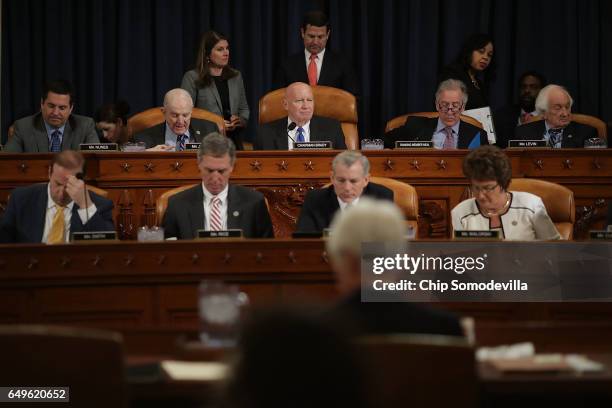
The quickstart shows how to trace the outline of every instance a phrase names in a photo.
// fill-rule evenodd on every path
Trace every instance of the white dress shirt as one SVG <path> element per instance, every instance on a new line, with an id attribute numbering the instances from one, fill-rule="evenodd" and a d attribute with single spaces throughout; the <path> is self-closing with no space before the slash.
<path id="1" fill-rule="evenodd" d="M 48 238 L 56 212 L 56 205 L 50 194 L 49 184 L 47 189 L 48 195 L 44 231 L 43 232 L 42 242 L 47 243 Z M 64 242 L 69 242 L 70 234 L 72 210 L 74 205 L 74 201 L 71 201 L 64 209 Z M 83 225 L 84 225 L 93 217 L 97 210 L 97 208 L 93 202 L 87 209 L 78 209 L 77 212 Z"/>
<path id="2" fill-rule="evenodd" d="M 317 85 L 319 81 L 325 50 L 324 48 L 321 52 L 316 55 L 317 59 L 316 57 L 315 61 L 317 69 Z M 308 73 L 308 67 L 310 63 L 310 58 L 311 54 L 306 48 L 305 51 L 306 70 Z"/>
<path id="3" fill-rule="evenodd" d="M 229 183 L 217 196 L 221 201 L 220 211 L 221 221 L 221 226 L 222 230 L 227 230 L 227 223 L 228 201 L 227 199 Z M 203 206 L 205 219 L 204 228 L 207 232 L 211 230 L 210 223 L 210 214 L 213 195 L 202 185 L 204 196 Z"/>
<path id="4" fill-rule="evenodd" d="M 346 210 L 349 203 L 342 201 L 340 197 L 337 197 L 337 198 L 341 212 Z M 360 197 L 356 197 L 351 203 L 350 202 L 351 206 L 354 206 L 358 204 L 359 200 Z"/>
<path id="5" fill-rule="evenodd" d="M 294 130 L 288 131 L 288 150 L 293 150 L 294 146 L 292 145 L 294 145 L 293 140 L 297 141 L 297 130 L 300 126 L 296 126 Z M 302 126 L 304 139 L 304 142 L 310 142 L 310 128 L 309 130 L 310 121 L 309 121 Z M 288 120 L 287 127 L 293 122 L 290 117 Z"/>

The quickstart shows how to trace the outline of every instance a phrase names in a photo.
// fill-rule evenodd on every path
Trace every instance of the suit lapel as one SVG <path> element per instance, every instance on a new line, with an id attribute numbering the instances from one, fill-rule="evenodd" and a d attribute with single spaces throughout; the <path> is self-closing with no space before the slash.
<path id="1" fill-rule="evenodd" d="M 240 95 L 240 91 L 237 88 L 238 84 L 237 77 L 232 77 L 234 78 L 231 78 L 227 81 L 228 85 L 229 96 L 230 108 L 229 106 L 230 112 L 234 112 L 233 106 L 234 107 L 238 108 L 239 102 L 235 100 L 233 99 L 236 98 Z"/>
<path id="2" fill-rule="evenodd" d="M 198 184 L 194 190 L 188 208 L 187 207 L 188 218 L 193 229 L 192 231 L 194 239 L 196 236 L 196 231 L 199 229 L 204 229 L 205 221 L 204 209 L 203 205 L 204 195 L 201 184 Z"/>
<path id="3" fill-rule="evenodd" d="M 474 137 L 476 133 L 472 132 L 470 127 L 469 129 L 461 120 L 459 128 L 459 133 L 458 137 L 457 148 L 462 149 L 466 149 L 469 145 Z"/>
<path id="4" fill-rule="evenodd" d="M 561 146 L 564 148 L 578 147 L 575 142 L 575 137 L 576 137 L 574 124 L 571 121 L 570 124 L 563 129 Z"/>
<path id="5" fill-rule="evenodd" d="M 330 225 L 333 218 L 336 213 L 340 208 L 337 195 L 335 193 L 333 185 L 328 187 L 328 196 L 327 205 L 328 207 L 324 214 L 328 217 L 325 224 Z"/>
<path id="6" fill-rule="evenodd" d="M 48 198 L 47 189 L 49 184 L 44 182 L 38 192 L 38 196 L 35 201 L 33 210 L 36 218 L 33 224 L 33 231 L 35 242 L 42 242 L 46 217 Z"/>
<path id="7" fill-rule="evenodd" d="M 274 142 L 276 150 L 288 150 L 287 122 L 287 117 L 279 121 L 275 132 L 276 136 Z"/>
<path id="8" fill-rule="evenodd" d="M 228 202 L 227 209 L 227 229 L 238 229 L 242 228 L 240 222 L 242 214 L 241 215 L 240 201 L 238 196 L 237 198 L 237 192 L 234 186 L 230 184 L 228 187 L 228 194 L 227 198 Z"/>
<path id="9" fill-rule="evenodd" d="M 189 130 L 190 135 L 190 139 L 195 141 L 196 142 L 200 143 L 202 139 L 202 135 L 200 131 L 193 128 L 194 127 L 190 125 Z"/>
<path id="10" fill-rule="evenodd" d="M 323 137 L 322 133 L 323 133 L 321 129 L 320 128 L 320 123 L 314 115 L 311 119 L 309 127 L 310 133 L 310 141 L 321 141 Z"/>
<path id="11" fill-rule="evenodd" d="M 331 71 L 334 66 L 333 55 L 327 48 L 324 54 L 323 63 L 321 67 L 321 70 L 317 84 L 321 83 L 322 84 L 331 83 L 331 80 L 327 77 L 331 77 Z"/>
<path id="12" fill-rule="evenodd" d="M 47 132 L 46 127 L 42 118 L 42 115 L 39 113 L 34 119 L 34 130 L 35 128 L 34 137 L 38 152 L 50 152 L 49 145 L 49 138 Z"/>
<path id="13" fill-rule="evenodd" d="M 221 116 L 223 116 L 223 109 L 219 93 L 217 89 L 216 84 L 213 78 L 213 81 L 212 86 L 204 88 L 203 92 L 211 92 L 214 97 L 218 107 L 219 111 L 220 113 L 221 111 Z"/>

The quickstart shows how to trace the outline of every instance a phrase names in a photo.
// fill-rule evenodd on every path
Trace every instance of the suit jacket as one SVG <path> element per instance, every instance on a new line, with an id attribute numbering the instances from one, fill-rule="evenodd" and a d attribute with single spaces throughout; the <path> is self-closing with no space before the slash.
<path id="1" fill-rule="evenodd" d="M 287 121 L 287 117 L 261 125 L 254 143 L 254 150 L 288 150 Z M 331 141 L 334 149 L 346 149 L 344 136 L 340 122 L 334 119 L 316 116 L 313 116 L 310 122 L 310 141 Z"/>
<path id="2" fill-rule="evenodd" d="M 227 229 L 242 229 L 244 237 L 251 238 L 274 238 L 272 225 L 264 197 L 261 193 L 242 186 L 229 184 L 228 202 Z M 180 239 L 193 239 L 197 237 L 197 230 L 204 229 L 205 219 L 203 204 L 204 194 L 202 185 L 198 184 L 192 188 L 179 193 L 170 198 L 163 222 L 166 237 L 176 237 Z"/>
<path id="3" fill-rule="evenodd" d="M 328 187 L 323 189 L 312 190 L 307 193 L 297 223 L 296 231 L 301 232 L 320 232 L 324 229 L 329 227 L 334 216 L 340 207 L 332 184 Z M 383 200 L 393 201 L 394 197 L 393 191 L 381 185 L 370 182 L 364 189 L 362 195 L 373 198 Z"/>
<path id="4" fill-rule="evenodd" d="M 134 136 L 135 141 L 140 142 L 144 142 L 147 149 L 165 143 L 166 122 L 162 123 L 142 131 Z M 218 128 L 216 124 L 210 121 L 206 120 L 192 118 L 189 127 L 190 138 L 197 142 L 201 142 L 202 138 L 212 132 L 219 132 Z"/>
<path id="5" fill-rule="evenodd" d="M 196 84 L 198 77 L 196 70 L 190 70 L 184 74 L 181 84 L 181 88 L 185 89 L 191 96 L 194 102 L 195 107 L 207 110 L 224 117 L 220 95 L 214 82 L 210 85 L 200 89 Z M 228 80 L 230 107 L 231 113 L 238 116 L 248 124 L 250 114 L 243 79 L 239 71 L 238 75 Z"/>
<path id="6" fill-rule="evenodd" d="M 458 317 L 446 311 L 435 309 L 415 303 L 401 302 L 361 302 L 361 291 L 357 290 L 342 300 L 329 311 L 326 318 L 352 335 L 383 334 L 400 333 L 433 334 L 456 336 L 464 336 Z"/>
<path id="7" fill-rule="evenodd" d="M 41 243 L 43 237 L 48 199 L 47 187 L 49 183 L 40 183 L 34 185 L 16 188 L 11 194 L 7 208 L 0 222 L 0 242 L 7 243 Z M 96 212 L 84 226 L 78 214 L 78 206 L 74 204 L 71 219 L 70 232 L 108 231 L 115 230 L 112 217 L 113 202 L 90 191 L 90 195 L 97 208 Z"/>
<path id="8" fill-rule="evenodd" d="M 563 129 L 561 147 L 564 148 L 577 148 L 584 147 L 584 142 L 590 138 L 598 138 L 597 130 L 593 127 L 573 122 L 571 122 Z M 544 133 L 546 129 L 544 120 L 540 120 L 522 125 L 517 127 L 515 131 L 515 139 L 526 140 L 540 140 L 544 139 Z"/>
<path id="9" fill-rule="evenodd" d="M 326 48 L 321 69 L 317 85 L 329 86 L 346 90 L 356 96 L 358 95 L 357 78 L 350 62 L 341 54 Z M 309 83 L 304 50 L 287 58 L 280 65 L 275 82 L 276 88 L 280 88 L 285 87 L 295 82 L 300 82 Z"/>
<path id="10" fill-rule="evenodd" d="M 431 141 L 438 122 L 438 118 L 415 117 L 408 118 L 403 126 L 392 130 L 385 135 L 385 147 L 394 148 L 396 141 Z M 465 122 L 460 122 L 457 144 L 457 149 L 467 149 L 470 143 L 477 134 L 480 133 L 480 145 L 488 145 L 487 133 L 484 130 Z"/>
<path id="11" fill-rule="evenodd" d="M 14 135 L 6 142 L 5 151 L 18 153 L 23 152 L 29 153 L 42 152 L 49 152 L 49 140 L 46 128 L 40 112 L 37 114 L 23 118 L 15 122 L 14 129 Z M 79 145 L 83 143 L 99 143 L 99 139 L 95 127 L 93 119 L 88 117 L 71 114 L 65 125 L 62 143 L 61 150 L 79 150 Z"/>
<path id="12" fill-rule="evenodd" d="M 496 138 L 496 145 L 501 148 L 506 148 L 509 140 L 513 140 L 517 126 L 521 111 L 520 105 L 509 105 L 494 112 L 493 116 Z"/>

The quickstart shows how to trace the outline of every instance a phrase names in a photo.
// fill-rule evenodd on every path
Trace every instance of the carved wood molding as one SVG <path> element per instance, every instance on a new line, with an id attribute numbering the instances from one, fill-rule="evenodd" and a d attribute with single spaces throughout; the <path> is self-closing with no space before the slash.
<path id="1" fill-rule="evenodd" d="M 594 200 L 592 205 L 582 206 L 576 206 L 576 220 L 574 226 L 574 238 L 579 238 L 585 236 L 592 227 L 594 223 L 605 218 L 607 209 L 606 200 L 602 198 L 598 198 Z"/>

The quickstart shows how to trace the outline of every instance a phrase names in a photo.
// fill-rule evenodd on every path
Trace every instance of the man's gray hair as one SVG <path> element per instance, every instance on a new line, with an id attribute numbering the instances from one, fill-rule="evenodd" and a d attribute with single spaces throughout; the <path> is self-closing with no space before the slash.
<path id="1" fill-rule="evenodd" d="M 189 102 L 193 109 L 193 100 L 190 94 L 185 90 L 181 88 L 174 88 L 167 92 L 164 97 L 163 105 L 165 108 L 169 105 L 171 100 L 182 99 Z"/>
<path id="2" fill-rule="evenodd" d="M 211 132 L 203 138 L 197 154 L 197 158 L 199 162 L 205 154 L 206 155 L 218 158 L 228 154 L 230 158 L 231 165 L 234 164 L 236 157 L 236 147 L 231 139 L 216 132 Z"/>
<path id="3" fill-rule="evenodd" d="M 438 86 L 435 96 L 435 102 L 437 107 L 442 92 L 447 91 L 458 90 L 462 92 L 463 107 L 465 107 L 467 103 L 468 99 L 467 87 L 462 81 L 454 79 L 448 79 L 441 82 Z"/>
<path id="4" fill-rule="evenodd" d="M 567 90 L 562 86 L 554 84 L 550 84 L 541 89 L 536 99 L 535 103 L 535 107 L 537 111 L 540 115 L 548 111 L 549 107 L 549 96 L 551 92 L 555 90 L 559 90 L 563 92 L 568 96 L 570 103 L 570 110 L 573 105 L 573 99 Z"/>
<path id="5" fill-rule="evenodd" d="M 358 151 L 352 150 L 346 150 L 336 155 L 332 162 L 332 170 L 335 175 L 337 166 L 341 164 L 347 167 L 351 167 L 355 162 L 359 161 L 363 168 L 363 175 L 366 176 L 369 174 L 370 168 L 369 160 L 363 154 Z"/>
<path id="6" fill-rule="evenodd" d="M 357 204 L 344 211 L 338 211 L 330 226 L 332 232 L 326 244 L 328 253 L 338 261 L 343 253 L 349 253 L 360 257 L 362 242 L 397 242 L 405 240 L 407 229 L 402 211 L 394 203 L 387 201 L 377 200 L 362 196 Z"/>

